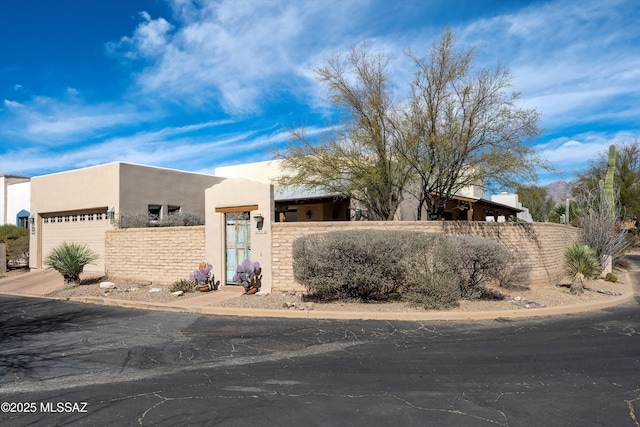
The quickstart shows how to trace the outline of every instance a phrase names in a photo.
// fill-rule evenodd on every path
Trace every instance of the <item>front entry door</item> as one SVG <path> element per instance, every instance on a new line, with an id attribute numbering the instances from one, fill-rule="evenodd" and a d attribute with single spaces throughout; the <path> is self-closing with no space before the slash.
<path id="1" fill-rule="evenodd" d="M 226 230 L 226 284 L 233 285 L 239 285 L 232 280 L 236 273 L 237 266 L 245 260 L 250 258 L 251 253 L 250 230 L 250 212 L 233 212 L 225 214 Z"/>

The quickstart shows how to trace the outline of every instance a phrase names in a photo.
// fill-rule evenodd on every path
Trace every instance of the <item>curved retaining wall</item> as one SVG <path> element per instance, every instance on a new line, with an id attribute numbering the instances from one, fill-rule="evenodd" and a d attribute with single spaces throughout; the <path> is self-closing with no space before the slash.
<path id="1" fill-rule="evenodd" d="M 453 235 L 467 235 L 488 238 L 499 242 L 516 251 L 522 256 L 527 258 L 531 268 L 531 286 L 554 284 L 563 277 L 563 263 L 565 247 L 578 239 L 578 229 L 570 226 L 548 223 L 502 223 L 455 221 L 449 222 L 436 221 L 416 222 L 402 221 L 396 222 L 374 221 L 348 222 L 308 222 L 274 223 L 272 227 L 272 245 L 273 291 L 286 290 L 304 290 L 294 281 L 292 263 L 292 243 L 298 237 L 305 235 L 339 230 L 366 229 L 405 230 Z"/>

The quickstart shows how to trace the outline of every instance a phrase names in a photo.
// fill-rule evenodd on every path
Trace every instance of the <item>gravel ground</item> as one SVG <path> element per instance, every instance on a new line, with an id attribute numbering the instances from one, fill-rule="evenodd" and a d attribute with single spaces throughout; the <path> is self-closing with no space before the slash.
<path id="1" fill-rule="evenodd" d="M 580 296 L 571 295 L 567 280 L 563 282 L 566 286 L 535 286 L 528 290 L 509 291 L 501 290 L 507 296 L 506 300 L 461 301 L 459 307 L 449 309 L 453 311 L 483 311 L 513 309 L 525 309 L 539 307 L 549 307 L 584 303 L 609 299 L 615 294 L 632 292 L 630 284 L 621 282 L 612 283 L 601 280 L 593 280 L 586 283 L 587 290 Z M 160 286 L 141 283 L 126 283 L 122 281 L 114 281 L 116 289 L 101 289 L 99 283 L 94 279 L 74 288 L 61 290 L 49 294 L 49 296 L 60 298 L 91 296 L 122 300 L 158 303 L 169 303 L 203 295 L 199 292 L 188 292 L 181 296 L 175 296 L 169 290 L 169 286 Z M 279 292 L 275 292 L 267 295 L 246 295 L 239 293 L 237 297 L 218 302 L 207 304 L 212 306 L 269 309 L 284 309 L 295 304 L 298 308 L 306 303 L 301 293 L 296 294 Z M 334 302 L 330 303 L 315 303 L 312 309 L 327 311 L 396 311 L 404 312 L 425 310 L 421 308 L 413 308 L 402 302 L 369 303 L 347 302 Z M 153 288 L 160 288 L 160 292 L 149 292 Z"/>

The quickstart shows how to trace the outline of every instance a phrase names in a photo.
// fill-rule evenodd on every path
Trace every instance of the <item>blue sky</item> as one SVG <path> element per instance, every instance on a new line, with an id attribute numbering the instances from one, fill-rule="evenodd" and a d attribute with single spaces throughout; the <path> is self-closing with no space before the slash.
<path id="1" fill-rule="evenodd" d="M 287 129 L 303 125 L 313 131 L 322 131 L 335 114 L 326 101 L 324 89 L 316 82 L 312 70 L 332 54 L 367 41 L 373 49 L 395 54 L 392 79 L 398 96 L 406 89 L 412 71 L 402 49 L 425 53 L 445 29 L 452 29 L 461 47 L 475 47 L 477 66 L 492 67 L 500 60 L 514 73 L 514 88 L 522 92 L 522 106 L 537 108 L 545 131 L 534 143 L 541 155 L 554 162 L 563 175 L 541 175 L 540 185 L 561 178 L 568 179 L 610 144 L 640 137 L 640 3 L 635 0 L 528 1 L 452 0 L 397 1 L 381 0 L 249 1 L 167 0 L 0 0 L 0 174 L 34 176 L 115 161 L 123 161 L 211 174 L 216 167 L 271 159 L 271 149 L 289 138 Z"/>

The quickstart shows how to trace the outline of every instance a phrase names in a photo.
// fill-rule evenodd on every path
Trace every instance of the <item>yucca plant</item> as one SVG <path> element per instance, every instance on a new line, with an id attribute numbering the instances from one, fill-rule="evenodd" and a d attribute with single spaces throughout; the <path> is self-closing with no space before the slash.
<path id="1" fill-rule="evenodd" d="M 572 280 L 570 290 L 572 294 L 579 295 L 583 292 L 585 277 L 599 273 L 601 268 L 598 259 L 596 251 L 592 248 L 582 243 L 576 242 L 567 247 L 565 254 L 565 270 Z"/>
<path id="2" fill-rule="evenodd" d="M 45 260 L 45 265 L 59 272 L 64 277 L 65 287 L 73 287 L 79 284 L 79 276 L 87 264 L 91 264 L 98 259 L 98 255 L 85 245 L 81 244 L 64 242 L 59 246 L 53 249 L 49 254 Z"/>

